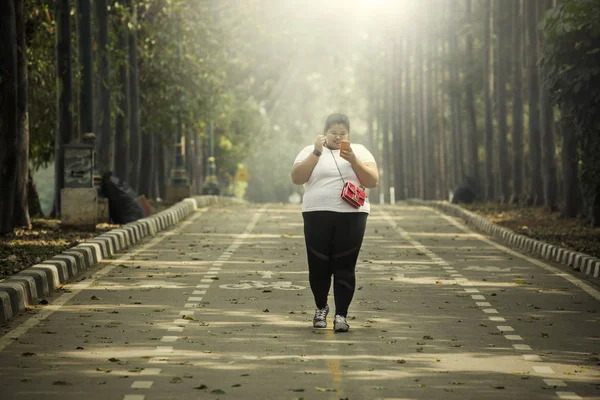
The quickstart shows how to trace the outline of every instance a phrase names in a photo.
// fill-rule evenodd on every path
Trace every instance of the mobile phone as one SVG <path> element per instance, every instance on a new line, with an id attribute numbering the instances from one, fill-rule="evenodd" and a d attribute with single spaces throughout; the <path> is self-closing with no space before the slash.
<path id="1" fill-rule="evenodd" d="M 348 141 L 342 141 L 340 144 L 340 150 L 349 150 L 350 148 L 350 142 Z"/>

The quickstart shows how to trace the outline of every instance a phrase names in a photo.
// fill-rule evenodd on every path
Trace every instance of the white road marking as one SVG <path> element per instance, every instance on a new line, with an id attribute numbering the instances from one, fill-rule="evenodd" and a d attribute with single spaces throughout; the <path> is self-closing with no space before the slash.
<path id="1" fill-rule="evenodd" d="M 533 366 L 532 368 L 536 373 L 553 374 L 555 373 L 553 369 L 551 367 L 545 366 Z"/>
<path id="2" fill-rule="evenodd" d="M 481 295 L 471 295 L 472 299 L 475 300 L 485 300 L 485 296 Z"/>
<path id="3" fill-rule="evenodd" d="M 468 289 L 464 289 L 464 292 L 469 293 L 479 293 L 479 290 L 478 289 L 470 288 Z"/>
<path id="4" fill-rule="evenodd" d="M 262 275 L 262 279 L 271 279 L 272 277 L 272 272 L 270 271 L 261 271 Z"/>
<path id="5" fill-rule="evenodd" d="M 206 283 L 212 283 L 213 281 L 213 279 L 202 279 L 199 281 Z"/>
<path id="6" fill-rule="evenodd" d="M 216 272 L 221 270 L 221 268 L 217 267 L 211 267 L 210 269 L 209 267 L 209 272 Z"/>
<path id="7" fill-rule="evenodd" d="M 115 259 L 106 260 L 109 265 L 94 273 L 87 279 L 76 284 L 69 288 L 71 292 L 63 294 L 42 309 L 37 313 L 26 320 L 20 325 L 0 338 L 0 352 L 32 328 L 58 310 L 69 301 L 76 296 L 82 291 L 87 289 L 95 284 L 97 280 L 105 276 L 118 266 L 120 262 L 134 259 L 139 254 L 156 245 L 167 237 L 177 233 L 187 226 L 182 223 L 173 230 L 158 235 L 148 243 L 136 249 L 127 249 L 125 254 Z M 200 217 L 206 208 L 196 210 L 196 214 L 191 216 L 187 222 L 191 223 Z"/>
<path id="8" fill-rule="evenodd" d="M 194 295 L 206 294 L 206 290 L 196 290 L 191 293 Z"/>
<path id="9" fill-rule="evenodd" d="M 152 357 L 154 358 L 150 358 L 148 362 L 152 364 L 167 364 L 169 359 L 164 357 Z"/>
<path id="10" fill-rule="evenodd" d="M 180 310 L 179 315 L 194 315 L 195 313 L 195 311 L 189 310 L 183 310 L 185 311 L 181 311 Z"/>
<path id="11" fill-rule="evenodd" d="M 510 326 L 497 326 L 497 329 L 504 332 L 510 332 L 515 331 L 513 330 L 515 329 Z"/>
<path id="12" fill-rule="evenodd" d="M 506 339 L 510 340 L 517 341 L 523 340 L 523 338 L 519 335 L 504 335 Z"/>
<path id="13" fill-rule="evenodd" d="M 532 361 L 539 362 L 543 361 L 541 357 L 537 355 L 523 355 L 523 358 L 527 361 Z"/>
<path id="14" fill-rule="evenodd" d="M 476 302 L 476 305 L 480 307 L 491 307 L 491 304 L 488 302 Z"/>
<path id="15" fill-rule="evenodd" d="M 155 350 L 157 352 L 164 353 L 168 353 L 173 351 L 173 347 L 171 346 L 157 346 Z"/>
<path id="16" fill-rule="evenodd" d="M 529 345 L 521 344 L 513 344 L 513 346 L 516 350 L 527 351 L 532 351 L 532 349 Z"/>
<path id="17" fill-rule="evenodd" d="M 148 389 L 152 387 L 153 383 L 153 381 L 135 381 L 131 384 L 131 388 L 136 389 Z"/>
<path id="18" fill-rule="evenodd" d="M 182 327 L 169 327 L 167 330 L 171 332 L 183 332 L 184 328 Z"/>
<path id="19" fill-rule="evenodd" d="M 172 322 L 175 324 L 180 325 L 185 325 L 189 324 L 189 320 L 183 319 L 176 319 Z"/>
<path id="20" fill-rule="evenodd" d="M 559 399 L 570 400 L 581 400 L 582 398 L 575 393 L 573 392 L 556 392 L 556 393 L 559 398 Z"/>
<path id="21" fill-rule="evenodd" d="M 189 297 L 187 300 L 190 302 L 198 302 L 202 301 L 203 297 Z"/>
<path id="22" fill-rule="evenodd" d="M 504 322 L 506 321 L 504 317 L 489 317 L 488 316 L 489 320 L 497 322 Z"/>
<path id="23" fill-rule="evenodd" d="M 210 287 L 210 285 L 204 284 L 203 284 L 196 285 L 196 288 L 206 288 L 206 289 Z"/>
<path id="24" fill-rule="evenodd" d="M 185 303 L 184 306 L 184 308 L 196 308 L 200 305 L 197 303 Z"/>
<path id="25" fill-rule="evenodd" d="M 160 374 L 162 370 L 159 368 L 146 368 L 141 371 L 140 370 L 140 375 L 158 375 Z"/>
<path id="26" fill-rule="evenodd" d="M 492 314 L 496 314 L 499 312 L 495 309 L 483 309 L 484 314 L 485 313 Z"/>
<path id="27" fill-rule="evenodd" d="M 162 342 L 174 342 L 178 340 L 180 338 L 177 336 L 163 336 L 161 339 Z"/>
<path id="28" fill-rule="evenodd" d="M 543 379 L 543 380 L 548 386 L 559 387 L 566 387 L 567 385 L 564 381 L 557 379 Z"/>
<path id="29" fill-rule="evenodd" d="M 435 209 L 431 210 L 442 218 L 448 221 L 452 224 L 465 232 L 470 233 L 474 237 L 498 249 L 508 253 L 515 257 L 517 257 L 527 261 L 552 273 L 556 276 L 560 277 L 568 281 L 583 290 L 597 300 L 600 300 L 600 292 L 582 280 L 562 270 L 508 248 L 493 241 L 487 238 L 482 235 L 471 230 L 453 218 L 443 214 Z"/>
<path id="30" fill-rule="evenodd" d="M 145 395 L 133 394 L 128 394 L 123 397 L 123 400 L 143 400 L 145 399 Z"/>
<path id="31" fill-rule="evenodd" d="M 217 277 L 216 275 L 205 275 L 204 278 L 209 279 L 213 279 Z"/>

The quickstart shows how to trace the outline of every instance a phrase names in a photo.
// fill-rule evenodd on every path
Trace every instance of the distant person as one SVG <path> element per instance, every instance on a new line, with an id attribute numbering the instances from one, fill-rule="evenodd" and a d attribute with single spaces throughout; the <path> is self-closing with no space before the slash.
<path id="1" fill-rule="evenodd" d="M 298 185 L 303 184 L 305 191 L 302 202 L 302 213 L 304 221 L 304 231 L 309 270 L 309 281 L 316 305 L 316 309 L 313 320 L 313 328 L 326 328 L 329 309 L 327 299 L 333 275 L 335 307 L 334 332 L 347 332 L 349 328 L 346 317 L 355 289 L 355 266 L 362 243 L 370 207 L 368 198 L 360 208 L 355 208 L 341 199 L 340 195 L 345 181 L 369 188 L 377 186 L 379 179 L 377 166 L 373 156 L 363 145 L 353 144 L 345 150 L 341 150 L 342 142 L 347 146 L 350 134 L 350 123 L 348 117 L 342 114 L 337 113 L 328 116 L 325 125 L 324 134 L 316 137 L 314 144 L 306 147 L 296 157 L 291 174 L 292 182 Z"/>

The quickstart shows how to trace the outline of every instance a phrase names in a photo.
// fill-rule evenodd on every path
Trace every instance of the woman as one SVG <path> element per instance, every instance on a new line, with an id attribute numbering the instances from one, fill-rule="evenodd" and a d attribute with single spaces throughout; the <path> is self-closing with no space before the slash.
<path id="1" fill-rule="evenodd" d="M 313 328 L 326 328 L 329 309 L 327 299 L 333 274 L 335 307 L 334 332 L 347 332 L 349 328 L 346 317 L 355 289 L 355 266 L 362 243 L 370 207 L 368 200 L 359 208 L 355 208 L 343 201 L 340 196 L 344 181 L 350 181 L 356 185 L 371 188 L 378 184 L 378 169 L 373 156 L 363 145 L 353 144 L 346 150 L 340 150 L 341 142 L 349 140 L 350 124 L 348 117 L 342 114 L 332 114 L 326 120 L 324 134 L 316 137 L 314 145 L 305 147 L 296 157 L 291 175 L 294 184 L 304 184 L 305 192 L 302 203 L 305 239 L 309 269 L 309 280 L 317 308 L 313 320 Z"/>

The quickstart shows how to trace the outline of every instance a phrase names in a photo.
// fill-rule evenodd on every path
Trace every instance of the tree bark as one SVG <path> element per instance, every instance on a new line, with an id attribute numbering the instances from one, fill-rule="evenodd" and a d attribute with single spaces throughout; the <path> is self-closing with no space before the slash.
<path id="1" fill-rule="evenodd" d="M 466 105 L 469 118 L 469 133 L 467 136 L 468 145 L 467 145 L 469 168 L 469 174 L 480 186 L 479 162 L 478 158 L 479 134 L 477 126 L 477 121 L 475 100 L 473 83 L 476 78 L 473 72 L 474 66 L 474 49 L 472 28 L 474 24 L 472 9 L 472 0 L 466 0 L 466 7 L 467 19 L 470 23 L 471 27 L 467 32 L 466 43 L 466 64 L 468 68 L 465 85 Z"/>
<path id="2" fill-rule="evenodd" d="M 581 203 L 580 201 L 579 168 L 578 141 L 575 132 L 572 128 L 573 122 L 569 112 L 563 108 L 561 111 L 560 128 L 563 141 L 561 154 L 563 178 L 563 191 L 564 203 L 562 211 L 562 216 L 568 218 L 572 218 L 576 217 L 579 211 Z"/>
<path id="3" fill-rule="evenodd" d="M 512 69 L 512 90 L 513 94 L 512 125 L 512 193 L 511 203 L 517 204 L 521 201 L 523 192 L 524 172 L 524 165 L 523 150 L 524 146 L 523 133 L 523 88 L 522 73 L 523 69 L 521 53 L 522 49 L 522 29 L 521 6 L 521 0 L 513 0 L 512 8 L 513 16 L 513 25 L 512 48 L 513 52 Z"/>
<path id="4" fill-rule="evenodd" d="M 499 183 L 501 199 L 502 202 L 509 202 L 510 198 L 510 187 L 509 183 L 510 169 L 508 161 L 509 157 L 507 140 L 508 132 L 507 119 L 506 94 L 507 70 L 506 66 L 511 64 L 507 63 L 509 57 L 507 43 L 508 36 L 506 30 L 507 19 L 505 10 L 508 3 L 496 0 L 496 11 L 495 22 L 497 35 L 495 65 L 496 86 L 497 90 L 496 97 L 497 104 L 498 138 Z"/>
<path id="5" fill-rule="evenodd" d="M 145 156 L 141 158 L 139 181 L 139 187 L 137 191 L 139 195 L 144 195 L 150 199 L 151 176 L 152 162 L 152 157 L 151 157 L 153 145 L 152 144 L 153 139 L 152 134 L 143 134 L 142 137 L 142 152 Z"/>
<path id="6" fill-rule="evenodd" d="M 166 199 L 167 175 L 166 173 L 165 146 L 163 142 L 162 135 L 159 139 L 158 137 L 156 146 L 157 152 L 156 158 L 157 168 L 157 175 L 158 197 L 164 200 Z"/>
<path id="7" fill-rule="evenodd" d="M 544 200 L 544 206 L 551 211 L 558 211 L 558 192 L 557 169 L 555 153 L 556 149 L 554 131 L 554 109 L 550 100 L 550 95 L 543 82 L 540 86 L 540 113 L 541 151 L 542 173 Z M 545 4 L 539 4 L 541 7 L 540 14 L 546 11 L 552 6 L 551 2 L 545 1 Z M 541 43 L 543 38 L 543 33 L 538 32 L 538 42 Z M 542 67 L 542 78 L 545 74 L 545 71 Z"/>
<path id="8" fill-rule="evenodd" d="M 56 22 L 56 62 L 57 80 L 56 80 L 58 99 L 57 116 L 57 130 L 55 136 L 55 161 L 54 165 L 55 175 L 54 202 L 54 207 L 51 215 L 56 218 L 60 217 L 61 205 L 61 190 L 64 186 L 64 145 L 69 143 L 73 136 L 73 88 L 72 65 L 71 26 L 70 11 L 69 0 L 57 0 L 55 4 Z"/>
<path id="9" fill-rule="evenodd" d="M 128 125 L 130 97 L 129 78 L 128 64 L 126 58 L 120 61 L 118 69 L 118 77 L 120 94 L 119 103 L 120 112 L 116 115 L 115 124 L 115 175 L 123 181 L 129 181 L 129 156 L 125 156 L 129 154 L 129 134 Z M 125 23 L 119 21 L 116 27 L 119 37 L 119 47 L 123 50 L 123 54 L 128 54 L 128 47 L 129 33 L 128 28 Z"/>
<path id="10" fill-rule="evenodd" d="M 128 53 L 129 71 L 129 85 L 130 103 L 129 112 L 130 153 L 130 175 L 129 177 L 130 185 L 134 190 L 138 190 L 140 185 L 141 140 L 139 102 L 139 78 L 138 59 L 137 36 L 137 7 L 135 3 L 130 0 L 126 0 L 126 4 L 129 5 L 129 9 L 131 14 L 131 23 L 133 27 L 129 33 Z"/>
<path id="11" fill-rule="evenodd" d="M 435 146 L 434 146 L 436 135 L 436 120 L 434 116 L 433 95 L 433 50 L 434 46 L 433 41 L 433 14 L 428 11 L 428 31 L 426 34 L 427 51 L 425 57 L 427 67 L 425 77 L 426 88 L 424 92 L 426 99 L 424 121 L 425 119 L 425 169 L 424 173 L 425 179 L 425 199 L 432 200 L 436 197 L 436 167 Z M 430 1 L 428 6 L 432 6 Z"/>
<path id="12" fill-rule="evenodd" d="M 45 217 L 42 209 L 40 200 L 36 185 L 34 179 L 33 174 L 31 169 L 29 169 L 28 174 L 28 210 L 30 217 Z"/>
<path id="13" fill-rule="evenodd" d="M 15 193 L 14 220 L 15 226 L 21 226 L 29 229 L 31 226 L 28 203 L 29 151 L 28 97 L 27 55 L 24 18 L 24 5 L 23 0 L 14 0 L 15 6 L 16 29 L 17 37 L 17 136 L 17 152 L 16 184 Z"/>
<path id="14" fill-rule="evenodd" d="M 18 158 L 17 159 L 19 138 L 18 134 L 18 92 L 17 33 L 15 3 L 11 0 L 0 2 L 0 61 L 0 133 L 0 183 L 3 193 L 0 197 L 0 235 L 14 232 L 14 221 L 13 214 L 15 202 Z"/>
<path id="15" fill-rule="evenodd" d="M 541 205 L 543 201 L 543 185 L 541 172 L 542 168 L 541 159 L 540 130 L 539 99 L 539 76 L 537 63 L 538 59 L 537 38 L 536 32 L 537 26 L 537 18 L 536 1 L 525 1 L 526 8 L 527 24 L 528 45 L 527 49 L 528 59 L 527 64 L 528 78 L 529 125 L 528 123 L 529 137 L 530 183 L 528 205 Z"/>
<path id="16" fill-rule="evenodd" d="M 405 46 L 405 55 L 404 80 L 405 84 L 403 105 L 405 105 L 404 111 L 405 121 L 405 130 L 406 168 L 406 174 L 407 198 L 414 198 L 416 195 L 416 190 L 415 179 L 416 175 L 415 162 L 415 155 L 413 141 L 413 135 L 414 123 L 412 107 L 412 103 L 413 99 L 412 94 L 412 89 L 411 49 L 411 40 L 407 39 Z"/>
<path id="17" fill-rule="evenodd" d="M 453 186 L 455 187 L 461 183 L 464 178 L 463 155 L 462 135 L 461 112 L 461 103 L 459 85 L 460 87 L 460 75 L 457 62 L 455 60 L 450 67 L 450 71 L 452 83 L 451 109 L 452 119 L 452 139 L 453 179 Z M 458 54 L 458 40 L 455 33 L 451 33 L 449 40 L 450 54 Z"/>
<path id="18" fill-rule="evenodd" d="M 484 101 L 485 113 L 485 169 L 486 173 L 485 190 L 485 199 L 490 202 L 495 198 L 494 176 L 493 133 L 492 108 L 491 98 L 490 77 L 490 62 L 491 40 L 491 0 L 485 0 L 484 7 L 484 19 L 483 70 Z"/>
<path id="19" fill-rule="evenodd" d="M 98 124 L 99 130 L 96 139 L 96 146 L 98 157 L 98 168 L 101 174 L 114 169 L 114 154 L 111 148 L 113 144 L 111 127 L 110 82 L 110 67 L 108 53 L 109 38 L 108 33 L 108 0 L 94 0 L 96 11 L 96 20 L 98 32 L 98 52 L 99 56 L 98 75 L 99 80 L 98 107 Z"/>
<path id="20" fill-rule="evenodd" d="M 416 78 L 415 88 L 416 86 L 415 97 L 415 112 L 416 134 L 415 141 L 416 149 L 415 153 L 417 158 L 416 164 L 418 196 L 421 199 L 425 199 L 425 170 L 424 166 L 425 162 L 425 138 L 424 115 L 424 101 L 423 78 L 424 74 L 423 67 L 423 44 L 420 42 L 416 44 L 415 58 Z"/>
<path id="21" fill-rule="evenodd" d="M 405 160 L 404 149 L 403 111 L 402 108 L 402 70 L 401 66 L 402 54 L 402 49 L 398 37 L 393 40 L 393 62 L 392 77 L 393 81 L 392 86 L 393 90 L 392 105 L 393 124 L 392 129 L 393 132 L 394 174 L 395 201 L 405 199 L 404 189 L 405 183 L 405 168 L 404 164 Z"/>
<path id="22" fill-rule="evenodd" d="M 391 169 L 390 146 L 390 123 L 390 76 L 390 48 L 386 46 L 383 66 L 384 70 L 383 79 L 383 103 L 380 111 L 381 131 L 382 137 L 383 169 L 384 173 L 379 185 L 384 195 L 384 202 L 389 204 L 390 202 L 389 189 L 391 185 Z"/>

